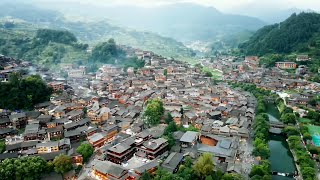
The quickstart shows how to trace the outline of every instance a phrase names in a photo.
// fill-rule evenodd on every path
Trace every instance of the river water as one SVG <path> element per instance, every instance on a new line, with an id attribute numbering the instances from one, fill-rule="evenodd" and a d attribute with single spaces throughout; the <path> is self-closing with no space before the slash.
<path id="1" fill-rule="evenodd" d="M 281 135 L 271 134 L 270 135 L 269 147 L 270 149 L 270 157 L 269 159 L 271 163 L 271 170 L 273 171 L 285 173 L 291 173 L 295 171 L 296 170 L 294 162 L 294 159 L 289 149 L 288 144 L 285 137 Z M 279 122 L 280 114 L 275 104 L 267 104 L 267 112 L 270 121 L 274 121 Z M 293 180 L 294 178 L 293 178 L 274 175 L 272 177 L 273 180 Z"/>

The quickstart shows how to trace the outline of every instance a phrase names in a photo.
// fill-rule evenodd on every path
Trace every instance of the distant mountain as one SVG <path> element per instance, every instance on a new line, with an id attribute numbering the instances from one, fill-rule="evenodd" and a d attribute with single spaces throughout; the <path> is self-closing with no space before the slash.
<path id="1" fill-rule="evenodd" d="M 75 34 L 80 41 L 92 45 L 94 45 L 100 42 L 106 41 L 110 38 L 114 38 L 117 43 L 127 45 L 145 50 L 150 50 L 156 53 L 164 56 L 179 57 L 190 57 L 195 53 L 190 49 L 189 49 L 181 43 L 171 38 L 164 37 L 154 33 L 141 31 L 137 31 L 115 26 L 105 20 L 95 21 L 89 21 L 74 17 L 67 19 L 62 14 L 52 10 L 48 10 L 25 4 L 0 3 L 4 8 L 5 10 L 0 12 L 0 20 L 9 22 L 15 24 L 15 28 L 19 28 L 19 32 L 26 31 L 33 31 L 39 28 L 46 28 L 69 31 Z"/>
<path id="2" fill-rule="evenodd" d="M 45 22 L 50 22 L 57 21 L 63 15 L 59 13 L 59 12 L 51 10 L 46 9 L 36 8 L 27 4 L 19 4 L 7 3 L 9 1 L 4 2 L 0 2 L 0 6 L 2 7 L 0 13 L 0 17 L 15 17 L 15 18 L 24 20 L 32 23 Z"/>
<path id="3" fill-rule="evenodd" d="M 243 31 L 253 31 L 263 27 L 266 23 L 256 18 L 246 16 L 229 14 L 223 13 L 212 7 L 207 7 L 196 4 L 188 3 L 182 3 L 152 7 L 148 8 L 133 6 L 121 6 L 113 7 L 103 6 L 99 7 L 92 5 L 68 2 L 70 3 L 56 4 L 50 7 L 44 3 L 40 3 L 38 4 L 49 8 L 53 8 L 59 10 L 64 14 L 74 14 L 81 15 L 86 17 L 105 18 L 111 19 L 113 23 L 116 23 L 122 26 L 159 33 L 161 35 L 171 37 L 179 41 L 185 42 L 196 41 L 198 40 L 208 42 L 219 39 L 226 36 L 236 34 Z"/>
<path id="4" fill-rule="evenodd" d="M 278 24 L 266 26 L 257 31 L 250 39 L 250 40 L 244 43 L 239 46 L 246 54 L 251 55 L 264 55 L 270 53 L 280 53 L 285 54 L 289 53 L 298 52 L 302 53 L 305 52 L 320 56 L 320 14 L 314 13 L 300 13 L 291 15 L 288 19 Z"/>

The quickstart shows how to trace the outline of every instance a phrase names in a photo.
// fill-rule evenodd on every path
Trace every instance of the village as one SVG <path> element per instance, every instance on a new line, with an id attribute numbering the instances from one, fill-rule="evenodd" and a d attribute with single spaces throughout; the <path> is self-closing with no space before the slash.
<path id="1" fill-rule="evenodd" d="M 214 69 L 218 69 L 224 72 L 223 78 L 226 81 L 256 84 L 258 88 L 260 88 L 273 91 L 274 92 L 280 93 L 283 97 L 288 99 L 288 104 L 294 107 L 303 106 L 308 106 L 308 102 L 317 96 L 320 90 L 320 86 L 318 83 L 305 80 L 303 79 L 311 75 L 306 66 L 302 65 L 299 67 L 296 62 L 305 62 L 313 60 L 307 55 L 299 55 L 295 62 L 276 62 L 275 67 L 268 68 L 260 67 L 259 64 L 260 59 L 256 56 L 248 56 L 244 59 L 239 61 L 237 57 L 231 56 L 220 57 L 212 62 L 209 60 L 205 60 L 202 62 L 203 66 L 209 67 Z M 314 107 L 308 107 L 316 110 L 320 110 L 320 105 L 319 103 Z M 285 70 L 292 70 L 296 73 L 289 73 Z M 303 109 L 300 108 L 301 113 L 304 113 Z M 298 110 L 297 108 L 294 110 Z"/>
<path id="2" fill-rule="evenodd" d="M 0 161 L 9 158 L 15 158 L 27 156 L 39 156 L 50 162 L 61 153 L 72 157 L 74 165 L 84 165 L 80 173 L 76 174 L 74 170 L 66 174 L 62 179 L 84 179 L 88 178 L 99 179 L 139 179 L 144 172 L 154 173 L 159 166 L 174 174 L 187 156 L 195 160 L 202 154 L 208 152 L 214 154 L 214 165 L 224 172 L 233 172 L 248 177 L 252 166 L 260 162 L 251 154 L 253 149 L 252 140 L 252 127 L 256 112 L 257 100 L 251 93 L 232 88 L 225 81 L 253 83 L 258 87 L 278 92 L 295 89 L 300 89 L 299 93 L 288 95 L 290 104 L 306 105 L 320 89 L 319 85 L 306 81 L 293 79 L 290 75 L 281 69 L 294 66 L 281 63 L 277 63 L 277 67 L 269 69 L 258 67 L 259 61 L 258 57 L 246 57 L 242 63 L 234 62 L 234 57 L 226 57 L 214 62 L 203 60 L 201 65 L 215 69 L 219 69 L 224 72 L 223 78 L 225 82 L 215 83 L 212 78 L 205 75 L 199 67 L 169 58 L 165 58 L 148 51 L 144 51 L 122 46 L 129 56 L 135 56 L 145 61 L 145 66 L 137 70 L 130 67 L 126 69 L 110 64 L 105 64 L 95 73 L 87 73 L 85 66 L 76 66 L 72 64 L 63 64 L 60 72 L 53 71 L 36 67 L 27 62 L 7 61 L 5 69 L 0 71 L 0 81 L 7 81 L 10 73 L 24 69 L 35 69 L 54 91 L 50 101 L 37 104 L 34 111 L 20 112 L 12 112 L 4 110 L 0 113 L 0 137 L 5 139 L 6 149 L 4 153 L 0 155 Z M 163 103 L 166 115 L 171 114 L 175 124 L 185 128 L 194 127 L 198 131 L 177 131 L 173 133 L 175 142 L 174 146 L 169 148 L 168 140 L 163 136 L 167 124 L 163 122 L 156 126 L 150 127 L 146 124 L 143 115 L 147 101 L 154 99 L 160 99 Z M 89 142 L 94 148 L 94 154 L 88 163 L 84 164 L 82 156 L 76 150 L 82 142 Z M 52 173 L 49 177 L 62 178 L 58 174 Z M 61 77 L 63 73 L 67 73 L 67 77 Z"/>
<path id="3" fill-rule="evenodd" d="M 113 65 L 104 65 L 95 73 L 86 74 L 86 67 L 81 66 L 76 68 L 67 64 L 63 65 L 63 71 L 69 72 L 67 78 L 61 77 L 61 72 L 52 72 L 38 71 L 55 92 L 49 102 L 45 102 L 37 105 L 34 111 L 24 112 L 11 112 L 3 110 L 1 114 L 1 131 L 0 136 L 6 140 L 6 152 L 0 155 L 1 160 L 26 156 L 40 156 L 50 162 L 59 154 L 66 154 L 71 156 L 75 165 L 83 164 L 82 157 L 74 150 L 84 141 L 89 142 L 95 149 L 94 156 L 78 177 L 82 178 L 89 177 L 97 179 L 105 179 L 109 177 L 116 179 L 138 179 L 145 171 L 154 172 L 159 165 L 171 172 L 176 172 L 186 155 L 194 159 L 206 151 L 215 155 L 214 164 L 225 172 L 233 172 L 241 174 L 248 174 L 252 165 L 258 162 L 251 156 L 252 146 L 250 142 L 250 130 L 255 114 L 256 99 L 250 93 L 234 90 L 226 83 L 215 85 L 211 78 L 204 75 L 200 69 L 179 61 L 164 58 L 151 52 L 135 51 L 130 48 L 126 47 L 132 56 L 137 56 L 146 62 L 145 67 L 136 71 L 130 67 L 126 71 Z M 169 149 L 167 140 L 163 136 L 166 124 L 162 123 L 155 127 L 148 128 L 141 117 L 147 100 L 159 98 L 163 101 L 165 114 L 171 114 L 176 124 L 187 128 L 191 126 L 197 128 L 199 132 L 189 131 L 180 131 L 174 132 L 175 145 Z M 11 68 L 1 71 L 3 81 L 7 80 L 8 74 L 21 66 L 13 63 Z M 68 173 L 71 178 L 74 173 Z"/>

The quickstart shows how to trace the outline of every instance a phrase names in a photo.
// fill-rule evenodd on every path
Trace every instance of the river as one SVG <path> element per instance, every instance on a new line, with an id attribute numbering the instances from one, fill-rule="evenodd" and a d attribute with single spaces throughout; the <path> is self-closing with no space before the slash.
<path id="1" fill-rule="evenodd" d="M 289 149 L 288 144 L 285 137 L 281 135 L 270 134 L 269 149 L 270 147 L 270 157 L 269 159 L 271 163 L 271 170 L 273 171 L 285 173 L 291 173 L 295 171 L 296 170 L 295 166 L 294 159 Z M 279 122 L 280 114 L 275 104 L 271 103 L 267 104 L 267 112 L 270 121 L 274 121 Z M 292 180 L 295 178 L 286 177 L 275 175 L 273 175 L 272 178 L 274 180 Z"/>

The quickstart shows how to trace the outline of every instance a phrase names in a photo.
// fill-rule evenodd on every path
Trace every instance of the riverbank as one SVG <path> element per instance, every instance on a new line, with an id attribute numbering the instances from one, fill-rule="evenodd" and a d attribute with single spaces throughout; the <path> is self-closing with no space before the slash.
<path id="1" fill-rule="evenodd" d="M 290 150 L 289 146 L 284 136 L 279 134 L 270 134 L 269 146 L 270 150 L 270 155 L 269 159 L 271 164 L 271 169 L 273 172 L 288 173 L 294 173 L 296 170 L 296 165 L 294 159 L 294 157 Z M 277 122 L 281 122 L 280 119 L 280 113 L 278 107 L 273 103 L 266 103 L 266 112 L 269 117 L 269 121 Z M 277 175 L 273 175 L 272 178 L 274 180 L 292 180 L 295 178 L 289 177 L 285 177 Z"/>

